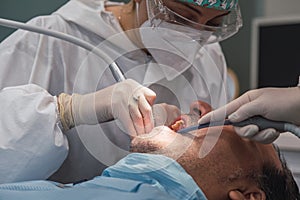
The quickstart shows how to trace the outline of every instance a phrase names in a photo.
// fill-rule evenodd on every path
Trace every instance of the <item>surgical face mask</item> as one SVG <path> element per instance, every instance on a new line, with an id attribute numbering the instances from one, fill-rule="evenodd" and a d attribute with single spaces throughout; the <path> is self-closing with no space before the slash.
<path id="1" fill-rule="evenodd" d="M 151 22 L 149 20 L 142 24 L 139 30 L 142 42 L 144 46 L 152 56 L 156 62 L 160 65 L 168 79 L 172 79 L 176 76 L 180 74 L 185 70 L 192 65 L 196 55 L 199 51 L 202 46 L 201 44 L 207 41 L 212 33 L 203 31 L 200 40 L 198 31 L 184 29 L 179 25 L 161 21 L 159 27 L 153 27 Z M 197 40 L 194 38 L 197 37 Z"/>

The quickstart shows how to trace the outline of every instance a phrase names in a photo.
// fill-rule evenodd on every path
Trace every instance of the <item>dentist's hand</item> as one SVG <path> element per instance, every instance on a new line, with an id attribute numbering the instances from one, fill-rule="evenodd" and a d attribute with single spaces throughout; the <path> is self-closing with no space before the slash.
<path id="1" fill-rule="evenodd" d="M 221 120 L 228 116 L 229 120 L 233 122 L 239 122 L 248 118 L 256 115 L 260 115 L 268 119 L 278 121 L 283 121 L 292 123 L 296 125 L 300 126 L 300 87 L 293 87 L 291 88 L 268 88 L 253 90 L 249 91 L 238 98 L 234 100 L 225 106 L 210 113 L 206 115 L 201 119 L 200 118 L 199 123 L 205 123 L 211 121 L 217 120 Z M 272 128 L 259 131 L 257 125 L 249 125 L 242 127 L 234 127 L 238 135 L 263 143 L 271 143 L 281 134 Z"/>
<path id="2" fill-rule="evenodd" d="M 117 119 L 120 121 L 126 132 L 133 136 L 150 132 L 154 126 L 153 115 L 151 106 L 156 98 L 156 94 L 151 90 L 130 79 L 126 80 L 93 93 L 83 95 L 75 94 L 71 96 L 66 94 L 61 94 L 58 99 L 62 122 L 64 129 L 68 130 L 76 125 L 87 124 L 91 125 L 108 121 L 113 119 Z"/>
<path id="3" fill-rule="evenodd" d="M 157 104 L 153 105 L 152 110 L 153 110 L 154 122 L 155 127 L 164 125 L 165 126 L 170 126 L 174 121 L 180 117 L 181 113 L 181 112 L 176 106 L 167 104 L 165 103 L 160 103 L 162 104 Z"/>

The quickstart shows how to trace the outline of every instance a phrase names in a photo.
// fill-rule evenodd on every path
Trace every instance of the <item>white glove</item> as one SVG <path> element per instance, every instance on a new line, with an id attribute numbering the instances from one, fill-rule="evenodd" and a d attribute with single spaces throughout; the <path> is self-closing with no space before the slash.
<path id="1" fill-rule="evenodd" d="M 206 123 L 210 121 L 216 121 L 221 120 L 228 116 L 229 120 L 233 122 L 239 122 L 256 115 L 260 115 L 268 119 L 278 121 L 283 121 L 292 123 L 296 125 L 300 126 L 300 87 L 293 87 L 291 88 L 268 88 L 253 90 L 249 91 L 238 98 L 234 100 L 225 106 L 210 113 L 205 116 L 199 120 L 199 123 Z M 274 141 L 280 134 L 274 129 L 266 129 L 259 132 L 257 125 L 249 125 L 242 127 L 234 127 L 238 135 L 263 143 L 270 143 Z"/>
<path id="2" fill-rule="evenodd" d="M 169 126 L 173 123 L 180 117 L 181 113 L 179 109 L 176 106 L 167 104 L 165 103 L 160 103 L 162 104 L 157 104 L 153 105 L 152 110 L 153 110 L 154 122 L 155 127 L 164 125 L 165 126 Z"/>
<path id="3" fill-rule="evenodd" d="M 156 98 L 156 94 L 151 90 L 130 79 L 126 80 L 93 93 L 84 95 L 74 94 L 72 96 L 62 93 L 64 94 L 59 95 L 59 104 L 61 120 L 63 127 L 67 130 L 75 126 L 83 124 L 89 124 L 91 125 L 107 121 L 118 118 L 128 133 L 133 136 L 150 132 L 153 129 L 154 125 L 152 110 L 151 106 Z"/>

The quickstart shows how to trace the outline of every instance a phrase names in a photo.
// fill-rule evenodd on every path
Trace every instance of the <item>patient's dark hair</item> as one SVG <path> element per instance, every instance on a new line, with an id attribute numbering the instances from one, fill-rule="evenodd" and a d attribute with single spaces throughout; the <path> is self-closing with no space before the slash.
<path id="1" fill-rule="evenodd" d="M 298 187 L 289 168 L 288 168 L 285 160 L 276 146 L 273 146 L 276 148 L 277 152 L 282 164 L 282 170 L 279 169 L 274 166 L 269 165 L 265 165 L 263 168 L 263 174 L 260 178 L 259 183 L 259 187 L 265 192 L 267 200 L 300 200 L 299 188 Z"/>

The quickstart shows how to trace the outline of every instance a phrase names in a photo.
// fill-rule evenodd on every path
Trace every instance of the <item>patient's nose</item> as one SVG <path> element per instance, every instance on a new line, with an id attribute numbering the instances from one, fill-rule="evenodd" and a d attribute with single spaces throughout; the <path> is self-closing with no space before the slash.
<path id="1" fill-rule="evenodd" d="M 203 116 L 212 110 L 211 106 L 209 104 L 202 101 L 194 101 L 190 106 L 190 114 L 197 115 L 199 118 Z"/>

